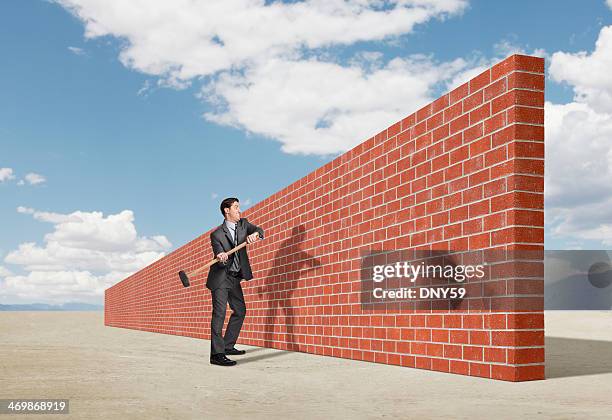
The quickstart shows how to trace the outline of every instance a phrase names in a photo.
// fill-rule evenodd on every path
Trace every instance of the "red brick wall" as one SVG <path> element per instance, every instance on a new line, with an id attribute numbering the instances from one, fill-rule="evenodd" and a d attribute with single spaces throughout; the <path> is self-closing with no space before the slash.
<path id="1" fill-rule="evenodd" d="M 238 343 L 513 381 L 544 378 L 544 324 L 542 304 L 520 314 L 510 310 L 492 312 L 391 310 L 375 312 L 364 310 L 359 301 L 361 252 L 376 249 L 543 249 L 544 93 L 544 60 L 536 57 L 513 55 L 244 212 L 243 216 L 265 229 L 265 240 L 251 246 L 249 252 L 255 279 L 243 283 L 248 312 Z M 210 292 L 205 288 L 206 272 L 192 279 L 192 287 L 183 288 L 176 273 L 180 270 L 192 270 L 213 258 L 209 242 L 209 231 L 105 291 L 105 325 L 209 339 L 211 309 Z M 528 295 L 543 300 L 543 278 L 536 277 L 525 291 L 509 280 L 504 293 L 508 296 Z"/>

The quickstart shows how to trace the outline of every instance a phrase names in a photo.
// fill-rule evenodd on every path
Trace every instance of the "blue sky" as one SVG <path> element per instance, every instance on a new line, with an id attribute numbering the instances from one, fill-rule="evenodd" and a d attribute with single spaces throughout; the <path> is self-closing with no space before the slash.
<path id="1" fill-rule="evenodd" d="M 225 8 L 238 7 L 235 20 L 207 33 L 209 44 L 200 41 L 197 28 L 207 23 L 159 9 L 149 21 L 147 12 L 162 6 L 153 1 L 115 15 L 108 10 L 112 1 L 6 1 L 0 2 L 0 146 L 0 229 L 0 303 L 84 301 L 100 304 L 102 290 L 148 262 L 180 246 L 222 221 L 217 205 L 224 196 L 240 196 L 243 210 L 305 175 L 376 132 L 489 65 L 514 52 L 545 55 L 547 60 L 547 115 L 553 128 L 547 138 L 547 176 L 562 174 L 571 178 L 551 181 L 551 214 L 547 214 L 546 247 L 550 249 L 607 248 L 612 230 L 606 204 L 612 193 L 608 185 L 612 158 L 600 159 L 610 150 L 612 82 L 602 71 L 612 54 L 603 32 L 611 23 L 611 9 L 605 1 L 572 2 L 542 1 L 423 1 L 426 18 L 398 2 L 330 2 L 336 9 L 313 2 L 289 2 L 320 17 L 337 16 L 323 29 L 306 19 L 281 21 L 297 10 L 275 2 L 222 1 Z M 278 33 L 246 28 L 241 20 L 254 23 L 274 4 L 277 8 Z M 347 105 L 355 95 L 341 81 L 349 79 L 374 98 L 369 105 Z M 568 162 L 577 156 L 564 143 L 575 145 L 598 137 L 597 146 L 581 152 L 582 161 L 567 171 Z M 326 83 L 307 75 L 329 75 L 329 85 L 320 91 L 291 87 Z M 295 102 L 307 103 L 312 123 L 298 124 L 304 111 Z M 128 250 L 132 259 L 126 266 L 116 262 L 118 253 Z M 403 93 L 391 81 L 406 76 Z M 583 180 L 565 191 L 563 181 Z M 51 272 L 54 283 L 38 285 Z M 204 6 L 191 12 L 192 17 L 207 11 Z M 278 32 L 295 41 L 279 42 Z M 277 94 L 282 103 L 269 105 Z M 123 214 L 111 222 L 107 216 Z M 170 44 L 165 40 L 180 33 Z M 66 257 L 68 248 L 78 250 Z M 239 30 L 231 34 L 233 22 Z M 601 174 L 593 184 L 593 173 Z"/>

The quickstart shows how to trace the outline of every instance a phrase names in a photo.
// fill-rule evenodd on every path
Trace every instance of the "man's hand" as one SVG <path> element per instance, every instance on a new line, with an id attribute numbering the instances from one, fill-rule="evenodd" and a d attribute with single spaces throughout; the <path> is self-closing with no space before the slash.
<path id="1" fill-rule="evenodd" d="M 228 258 L 228 254 L 224 252 L 222 252 L 218 254 L 217 257 L 221 263 L 222 262 L 224 264 L 227 262 Z"/>
<path id="2" fill-rule="evenodd" d="M 247 243 L 250 244 L 256 242 L 259 238 L 259 234 L 258 232 L 254 232 L 253 234 L 247 236 Z"/>

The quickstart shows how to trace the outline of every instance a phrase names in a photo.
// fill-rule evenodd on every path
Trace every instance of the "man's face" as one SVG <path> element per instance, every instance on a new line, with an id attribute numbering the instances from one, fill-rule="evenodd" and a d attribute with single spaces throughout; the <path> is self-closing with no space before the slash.
<path id="1" fill-rule="evenodd" d="M 239 201 L 238 203 L 237 201 L 232 204 L 230 208 L 225 210 L 226 211 L 227 219 L 232 222 L 238 222 L 240 219 L 240 210 Z"/>

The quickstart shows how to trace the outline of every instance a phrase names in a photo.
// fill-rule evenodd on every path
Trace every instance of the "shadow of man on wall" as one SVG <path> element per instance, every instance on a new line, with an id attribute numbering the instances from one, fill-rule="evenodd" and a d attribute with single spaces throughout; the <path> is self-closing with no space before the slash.
<path id="1" fill-rule="evenodd" d="M 272 267 L 265 276 L 265 283 L 256 289 L 257 294 L 266 304 L 264 319 L 264 346 L 296 351 L 301 351 L 296 334 L 296 328 L 299 309 L 297 309 L 299 296 L 295 296 L 300 278 L 321 265 L 320 261 L 301 249 L 306 236 L 306 228 L 302 225 L 297 225 L 292 229 L 291 236 L 281 243 L 274 257 Z M 284 324 L 286 333 L 284 337 L 279 331 L 279 338 L 275 337 L 274 327 L 277 323 Z"/>

